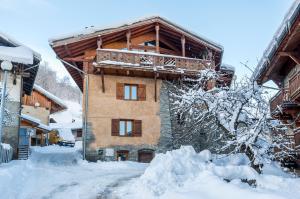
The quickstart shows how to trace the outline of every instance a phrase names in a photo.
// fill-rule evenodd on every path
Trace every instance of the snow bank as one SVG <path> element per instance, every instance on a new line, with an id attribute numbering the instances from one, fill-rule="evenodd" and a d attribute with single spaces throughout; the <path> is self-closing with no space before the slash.
<path id="1" fill-rule="evenodd" d="M 118 194 L 124 198 L 139 198 L 142 193 L 145 198 L 190 198 L 221 199 L 260 198 L 268 199 L 271 198 L 297 198 L 300 193 L 300 180 L 287 174 L 283 176 L 281 173 L 273 169 L 273 174 L 268 174 L 259 175 L 255 170 L 248 166 L 249 160 L 245 155 L 241 154 L 226 156 L 214 156 L 206 150 L 197 154 L 191 146 L 184 146 L 177 150 L 171 151 L 164 154 L 157 154 L 153 160 L 140 178 L 119 189 Z M 251 186 L 247 182 L 251 181 L 255 184 Z M 284 186 L 284 190 L 279 188 Z M 272 171 L 269 167 L 267 170 Z"/>
<path id="2" fill-rule="evenodd" d="M 58 146 L 59 145 L 50 145 L 52 146 L 42 147 L 32 147 L 32 153 L 30 157 L 30 161 L 34 163 L 42 164 L 61 165 L 74 165 L 78 163 L 82 159 L 80 154 L 79 153 L 75 148 Z"/>

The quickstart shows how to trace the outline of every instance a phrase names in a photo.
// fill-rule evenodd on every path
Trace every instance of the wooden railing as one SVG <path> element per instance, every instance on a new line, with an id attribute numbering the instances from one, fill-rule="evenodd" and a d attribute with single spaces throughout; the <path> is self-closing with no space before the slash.
<path id="1" fill-rule="evenodd" d="M 270 104 L 270 109 L 271 113 L 279 106 L 283 103 L 284 99 L 284 93 L 283 91 L 279 91 L 272 99 L 271 97 Z"/>
<path id="2" fill-rule="evenodd" d="M 167 55 L 147 52 L 127 51 L 123 50 L 105 49 L 97 49 L 97 62 L 101 64 L 124 65 L 132 66 L 137 67 L 151 67 L 156 66 L 161 67 L 164 69 L 178 69 L 178 68 L 182 69 L 193 70 L 197 71 L 205 68 L 214 66 L 211 60 L 206 60 L 190 58 L 177 56 Z"/>

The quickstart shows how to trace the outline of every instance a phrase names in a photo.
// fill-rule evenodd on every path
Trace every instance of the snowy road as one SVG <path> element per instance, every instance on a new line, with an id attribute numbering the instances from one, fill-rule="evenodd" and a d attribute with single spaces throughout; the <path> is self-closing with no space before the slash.
<path id="1" fill-rule="evenodd" d="M 14 161 L 8 164 L 0 165 L 0 198 L 11 199 L 30 199 L 34 198 L 39 199 L 52 199 L 71 198 L 73 199 L 108 198 L 113 187 L 126 183 L 130 179 L 140 176 L 144 171 L 147 165 L 131 162 L 113 162 L 89 163 L 82 161 L 77 158 L 72 159 L 72 154 L 61 153 L 57 154 L 51 152 L 46 154 L 34 153 L 31 159 L 26 161 Z"/>

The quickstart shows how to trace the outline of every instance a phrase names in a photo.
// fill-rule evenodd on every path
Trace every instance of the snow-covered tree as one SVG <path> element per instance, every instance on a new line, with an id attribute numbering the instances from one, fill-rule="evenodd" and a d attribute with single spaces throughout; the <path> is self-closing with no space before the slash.
<path id="1" fill-rule="evenodd" d="M 182 137 L 177 137 L 177 142 L 181 139 L 192 139 L 200 134 L 196 134 L 204 128 L 209 129 L 205 136 L 207 141 L 216 152 L 237 153 L 245 153 L 251 161 L 251 166 L 259 172 L 264 161 L 273 157 L 272 149 L 275 147 L 280 147 L 274 138 L 282 141 L 278 135 L 271 132 L 278 128 L 270 118 L 269 109 L 269 105 L 265 89 L 257 84 L 249 78 L 245 78 L 240 81 L 234 81 L 230 88 L 219 86 L 207 91 L 209 84 L 220 77 L 214 70 L 204 70 L 199 73 L 198 79 L 186 79 L 184 84 L 174 85 L 175 89 L 171 89 L 171 100 L 173 112 L 185 121 L 181 124 L 189 129 Z"/>

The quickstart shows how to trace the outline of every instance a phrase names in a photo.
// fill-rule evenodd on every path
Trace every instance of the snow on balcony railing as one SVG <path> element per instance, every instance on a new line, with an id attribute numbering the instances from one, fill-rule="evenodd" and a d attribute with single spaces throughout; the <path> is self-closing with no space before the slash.
<path id="1" fill-rule="evenodd" d="M 214 66 L 211 60 L 207 60 L 199 59 L 184 57 L 169 55 L 155 53 L 147 52 L 130 51 L 126 50 L 104 49 L 97 49 L 97 61 L 99 64 L 103 64 L 120 65 L 136 67 L 154 67 L 152 68 L 159 67 L 168 70 L 168 69 L 172 70 L 176 70 L 180 69 L 198 71 L 210 67 Z"/>

